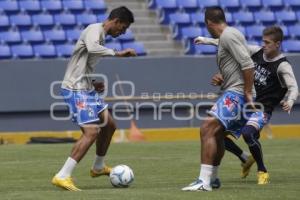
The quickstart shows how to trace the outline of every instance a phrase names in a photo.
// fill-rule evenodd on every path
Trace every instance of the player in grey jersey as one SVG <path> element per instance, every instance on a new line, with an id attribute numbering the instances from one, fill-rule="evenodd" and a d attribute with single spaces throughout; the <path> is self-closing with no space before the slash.
<path id="1" fill-rule="evenodd" d="M 181 189 L 184 191 L 212 191 L 212 185 L 219 181 L 217 178 L 218 167 L 224 154 L 224 139 L 225 135 L 224 131 L 232 131 L 237 138 L 240 135 L 239 128 L 244 125 L 246 121 L 245 116 L 246 115 L 243 111 L 247 105 L 253 107 L 253 97 L 255 94 L 253 83 L 254 64 L 251 59 L 249 50 L 247 49 L 245 37 L 236 29 L 227 25 L 224 12 L 220 7 L 208 7 L 205 12 L 205 21 L 207 29 L 214 38 L 219 38 L 219 46 L 217 56 L 217 62 L 220 72 L 224 78 L 224 82 L 222 85 L 223 94 L 217 101 L 211 109 L 209 113 L 211 117 L 210 117 L 204 121 L 201 127 L 201 161 L 200 174 L 196 181 Z"/>
<path id="2" fill-rule="evenodd" d="M 268 123 L 271 117 L 273 109 L 280 103 L 284 111 L 290 112 L 294 103 L 298 96 L 298 86 L 291 66 L 284 55 L 282 54 L 280 49 L 283 38 L 283 32 L 279 26 L 271 26 L 264 29 L 263 34 L 263 47 L 251 45 L 248 45 L 251 55 L 256 67 L 255 74 L 255 86 L 257 94 L 256 101 L 263 105 L 264 110 L 256 112 L 248 121 L 246 125 L 242 130 L 242 134 L 245 141 L 248 145 L 249 149 L 257 164 L 257 169 L 258 185 L 269 184 L 269 175 L 263 161 L 262 149 L 259 140 L 259 133 L 263 126 Z M 242 170 L 241 177 L 244 178 L 249 174 L 250 168 L 254 161 L 252 157 L 248 156 L 248 152 L 244 152 L 230 139 L 225 137 L 225 146 L 227 150 L 235 154 L 242 162 Z M 218 39 L 208 38 L 199 36 L 195 40 L 195 44 L 207 44 L 218 45 Z M 223 80 L 219 74 L 216 74 L 213 78 L 212 85 L 221 85 Z"/>
<path id="3" fill-rule="evenodd" d="M 62 85 L 62 95 L 67 103 L 74 122 L 78 124 L 83 133 L 74 146 L 70 155 L 61 169 L 52 179 L 52 184 L 70 191 L 81 191 L 74 184 L 71 177 L 72 172 L 78 163 L 84 156 L 96 140 L 96 157 L 90 173 L 91 177 L 97 177 L 103 175 L 109 175 L 111 168 L 105 165 L 104 158 L 108 149 L 112 137 L 116 128 L 115 123 L 107 110 L 107 105 L 99 95 L 98 92 L 101 92 L 101 84 L 97 82 L 93 82 L 91 77 L 94 71 L 97 62 L 100 57 L 109 56 L 125 57 L 130 56 L 136 56 L 134 49 L 128 49 L 118 52 L 108 48 L 104 47 L 106 34 L 116 37 L 126 32 L 127 28 L 134 22 L 134 18 L 132 12 L 127 8 L 123 6 L 112 10 L 108 18 L 105 22 L 101 23 L 92 24 L 83 30 L 76 44 L 69 62 L 67 68 Z"/>

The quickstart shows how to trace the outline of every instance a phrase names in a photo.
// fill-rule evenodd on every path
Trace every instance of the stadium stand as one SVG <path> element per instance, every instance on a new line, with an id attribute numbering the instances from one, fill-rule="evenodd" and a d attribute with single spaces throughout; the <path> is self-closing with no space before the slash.
<path id="1" fill-rule="evenodd" d="M 264 27 L 274 24 L 280 25 L 283 29 L 286 40 L 296 40 L 300 38 L 299 28 L 300 12 L 300 0 L 212 0 L 208 1 L 198 0 L 149 0 L 145 1 L 133 0 L 126 4 L 135 14 L 136 21 L 126 33 L 118 38 L 114 39 L 110 37 L 106 38 L 107 46 L 122 50 L 124 47 L 131 46 L 140 51 L 140 55 L 161 55 L 204 54 L 214 53 L 213 49 L 206 51 L 207 47 L 203 47 L 196 51 L 192 39 L 196 33 L 200 33 L 204 36 L 210 36 L 205 27 L 204 16 L 203 12 L 206 6 L 211 6 L 220 5 L 225 11 L 227 22 L 231 25 L 236 27 L 245 34 L 246 38 L 253 43 L 257 44 L 261 44 L 261 32 Z M 110 10 L 122 4 L 121 0 L 108 1 L 100 0 L 0 0 L 0 45 L 4 53 L 0 57 L 2 59 L 13 58 L 30 58 L 30 56 L 15 56 L 8 53 L 13 45 L 24 45 L 27 47 L 31 45 L 53 45 L 55 54 L 53 57 L 68 57 L 71 51 L 62 52 L 57 50 L 57 45 L 64 45 L 68 47 L 74 45 L 80 34 L 83 28 L 92 23 L 104 21 L 107 17 Z M 285 51 L 293 53 L 298 52 L 296 48 L 286 48 Z M 38 56 L 38 58 L 44 58 L 44 56 Z"/>
<path id="2" fill-rule="evenodd" d="M 108 15 L 108 6 L 104 0 L 21 0 L 2 0 L 0 3 L 0 46 L 1 52 L 0 59 L 19 58 L 47 58 L 70 57 L 72 50 L 84 27 L 90 24 L 104 21 Z M 125 34 L 115 39 L 107 38 L 107 46 L 121 50 L 127 46 L 135 48 L 139 51 L 139 55 L 146 55 L 147 51 L 142 43 L 136 41 L 134 33 L 129 29 Z M 128 45 L 124 43 L 129 43 Z"/>
<path id="3" fill-rule="evenodd" d="M 204 16 L 204 8 L 207 6 L 211 6 L 220 5 L 225 11 L 226 17 L 228 24 L 236 27 L 245 34 L 246 38 L 253 44 L 261 44 L 262 34 L 262 30 L 267 26 L 276 24 L 281 26 L 287 40 L 299 38 L 300 3 L 298 0 L 234 0 L 194 1 L 192 0 L 188 1 L 176 0 L 167 2 L 159 0 L 148 0 L 149 9 L 157 10 L 158 16 L 162 25 L 168 25 L 172 31 L 173 39 L 177 40 L 181 40 L 184 45 L 186 54 L 207 54 L 214 53 L 214 49 L 209 49 L 206 47 L 196 48 L 191 41 L 191 36 L 192 34 L 186 31 L 186 27 L 194 27 L 199 29 L 203 36 L 209 36 L 209 34 L 205 27 Z M 285 48 L 285 52 L 299 52 L 296 47 Z"/>

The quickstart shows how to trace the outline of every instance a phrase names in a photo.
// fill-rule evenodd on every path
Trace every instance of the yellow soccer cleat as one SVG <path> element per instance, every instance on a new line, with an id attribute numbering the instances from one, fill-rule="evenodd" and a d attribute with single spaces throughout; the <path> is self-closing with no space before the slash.
<path id="1" fill-rule="evenodd" d="M 104 168 L 100 170 L 91 169 L 90 172 L 90 176 L 93 178 L 98 177 L 104 175 L 109 176 L 112 169 L 111 167 L 105 166 L 104 167 Z"/>
<path id="2" fill-rule="evenodd" d="M 241 178 L 246 178 L 249 174 L 251 166 L 255 163 L 255 161 L 252 155 L 250 155 L 246 161 L 246 162 L 241 164 L 242 168 L 241 174 Z"/>
<path id="3" fill-rule="evenodd" d="M 258 185 L 264 185 L 270 183 L 269 177 L 270 179 L 269 173 L 261 171 L 258 171 L 257 175 L 258 181 Z"/>
<path id="4" fill-rule="evenodd" d="M 54 176 L 51 182 L 52 182 L 52 184 L 58 187 L 71 191 L 81 191 L 81 189 L 80 189 L 75 186 L 71 177 L 64 178 L 60 178 L 56 176 Z"/>

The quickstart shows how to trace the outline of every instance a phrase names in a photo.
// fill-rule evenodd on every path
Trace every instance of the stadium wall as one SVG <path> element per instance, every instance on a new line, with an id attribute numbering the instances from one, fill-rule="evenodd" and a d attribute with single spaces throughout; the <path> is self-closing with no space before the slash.
<path id="1" fill-rule="evenodd" d="M 126 101 L 133 106 L 133 113 L 140 116 L 137 122 L 138 126 L 142 128 L 191 127 L 198 127 L 200 123 L 196 118 L 185 120 L 176 120 L 171 116 L 171 112 L 163 112 L 160 120 L 154 120 L 155 111 L 160 107 L 171 108 L 171 103 L 177 103 L 176 112 L 176 116 L 186 116 L 190 114 L 190 105 L 197 106 L 199 102 L 213 102 L 218 90 L 210 85 L 210 80 L 212 76 L 217 70 L 215 57 L 183 57 L 161 58 L 142 57 L 138 58 L 124 58 L 120 59 L 110 58 L 106 58 L 101 60 L 97 67 L 96 73 L 104 75 L 107 78 L 108 92 L 106 100 L 109 104 L 110 110 L 116 103 L 125 102 L 121 99 L 116 98 L 116 95 L 123 96 L 119 86 L 122 85 L 125 95 L 132 95 L 135 97 Z M 0 82 L 1 97 L 0 112 L 0 132 L 25 131 L 39 131 L 43 130 L 52 131 L 75 130 L 79 129 L 69 120 L 57 121 L 50 118 L 50 108 L 52 104 L 62 102 L 62 99 L 56 99 L 51 96 L 51 84 L 57 82 L 53 88 L 53 94 L 59 96 L 59 83 L 63 78 L 67 63 L 66 60 L 12 60 L 0 62 L 1 67 Z M 271 124 L 300 124 L 300 103 L 299 98 L 293 112 L 289 116 L 278 108 L 275 112 Z M 300 55 L 290 55 L 289 59 L 294 68 L 296 78 L 300 79 L 300 69 L 297 64 L 300 63 Z M 55 110 L 54 114 L 58 116 L 66 116 L 66 109 L 62 106 L 55 106 Z M 129 128 L 129 120 L 117 120 L 118 127 L 123 128 Z M 142 103 L 150 104 L 147 106 L 143 106 L 137 111 L 136 107 Z M 117 81 L 117 74 L 121 81 L 128 81 L 118 85 Z M 200 108 L 200 113 L 205 113 L 206 106 Z M 164 106 L 163 102 L 170 102 Z"/>

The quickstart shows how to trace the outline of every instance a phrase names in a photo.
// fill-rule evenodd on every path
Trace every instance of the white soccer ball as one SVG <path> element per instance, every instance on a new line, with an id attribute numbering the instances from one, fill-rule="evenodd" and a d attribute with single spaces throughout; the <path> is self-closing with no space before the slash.
<path id="1" fill-rule="evenodd" d="M 121 188 L 128 187 L 134 180 L 134 175 L 132 170 L 129 166 L 125 165 L 116 165 L 112 170 L 110 174 L 110 179 L 111 183 L 114 187 L 118 187 Z"/>

